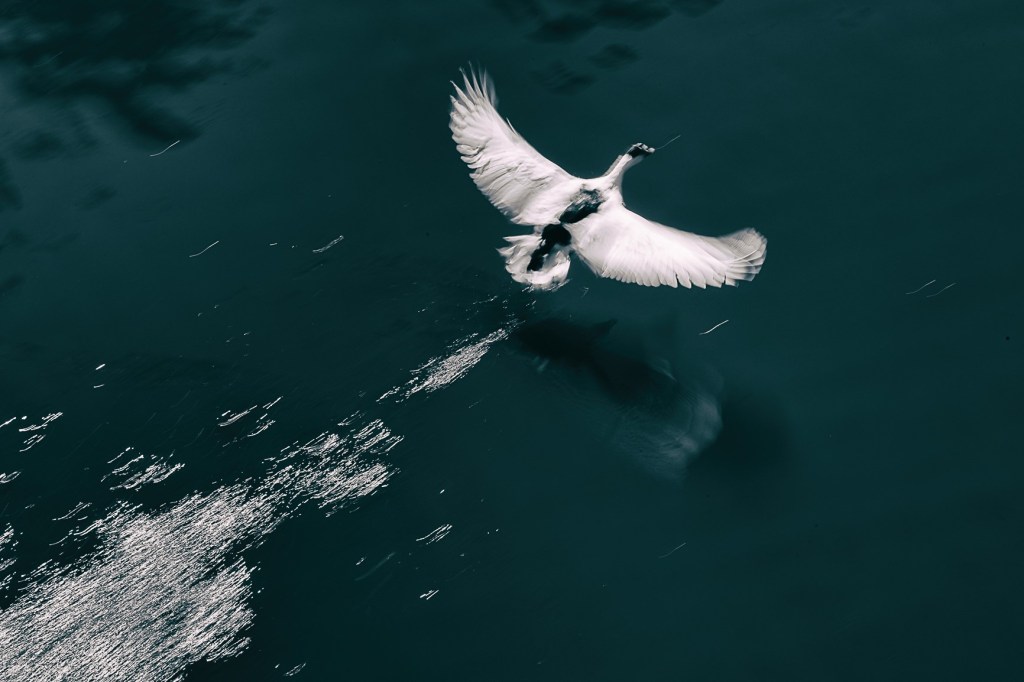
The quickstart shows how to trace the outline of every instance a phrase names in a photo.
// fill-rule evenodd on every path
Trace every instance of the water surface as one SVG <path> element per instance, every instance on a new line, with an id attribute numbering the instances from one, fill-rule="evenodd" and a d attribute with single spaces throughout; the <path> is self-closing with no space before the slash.
<path id="1" fill-rule="evenodd" d="M 500 0 L 488 3 L 160 2 L 4 2 L 0 33 L 0 660 L 9 679 L 810 679 L 1006 678 L 1020 667 L 1022 468 L 1016 434 L 1024 367 L 1017 255 L 1022 250 L 1021 11 L 1014 2 L 874 3 L 827 2 Z M 449 82 L 470 59 L 491 71 L 506 115 L 533 145 L 576 175 L 598 175 L 629 143 L 681 139 L 628 174 L 624 190 L 629 207 L 654 220 L 712 235 L 754 225 L 770 239 L 767 263 L 755 282 L 727 291 L 652 290 L 599 280 L 577 265 L 566 288 L 546 295 L 524 292 L 508 279 L 494 250 L 515 230 L 473 187 L 447 133 Z"/>

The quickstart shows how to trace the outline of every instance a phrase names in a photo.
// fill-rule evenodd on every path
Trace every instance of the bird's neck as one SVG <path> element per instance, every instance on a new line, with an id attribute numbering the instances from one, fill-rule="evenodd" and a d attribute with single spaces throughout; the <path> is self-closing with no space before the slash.
<path id="1" fill-rule="evenodd" d="M 639 158 L 634 158 L 627 154 L 623 154 L 617 158 L 602 177 L 608 181 L 612 186 L 617 188 L 621 187 L 622 182 L 622 178 L 626 170 L 639 162 Z"/>

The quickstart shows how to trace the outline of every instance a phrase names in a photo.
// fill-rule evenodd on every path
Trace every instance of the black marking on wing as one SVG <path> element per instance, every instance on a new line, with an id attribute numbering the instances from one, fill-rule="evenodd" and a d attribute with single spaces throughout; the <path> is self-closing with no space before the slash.
<path id="1" fill-rule="evenodd" d="M 542 269 L 546 257 L 553 251 L 556 246 L 567 246 L 571 241 L 571 235 L 563 225 L 576 223 L 597 212 L 604 201 L 598 190 L 584 189 L 577 193 L 570 204 L 559 217 L 559 222 L 545 226 L 541 234 L 541 243 L 531 256 L 528 270 L 535 271 Z"/>
<path id="2" fill-rule="evenodd" d="M 570 243 L 571 237 L 568 231 L 560 224 L 553 224 L 545 227 L 542 232 L 540 246 L 532 253 L 530 262 L 527 270 L 534 271 L 540 270 L 543 266 L 545 257 L 557 246 L 564 246 Z"/>
<path id="3" fill-rule="evenodd" d="M 596 190 L 581 190 L 573 199 L 569 206 L 563 212 L 559 217 L 559 222 L 563 224 L 569 223 L 569 224 L 578 222 L 590 215 L 597 212 L 603 202 L 600 192 Z"/>

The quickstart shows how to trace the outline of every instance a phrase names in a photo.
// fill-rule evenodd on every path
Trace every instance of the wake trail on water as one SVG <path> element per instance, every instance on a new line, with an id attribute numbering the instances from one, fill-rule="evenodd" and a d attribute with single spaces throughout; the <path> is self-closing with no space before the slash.
<path id="1" fill-rule="evenodd" d="M 90 519 L 91 502 L 81 502 L 55 521 L 73 526 L 55 545 L 62 554 L 85 554 L 72 564 L 50 560 L 16 576 L 17 531 L 10 523 L 0 527 L 0 588 L 17 589 L 15 600 L 0 613 L 0 667 L 6 680 L 25 681 L 45 679 L 167 681 L 184 679 L 191 665 L 238 657 L 251 643 L 246 633 L 254 623 L 252 564 L 245 556 L 304 508 L 316 508 L 328 516 L 381 491 L 399 471 L 389 455 L 404 439 L 372 412 L 414 400 L 425 400 L 462 380 L 497 344 L 514 338 L 541 361 L 538 373 L 553 359 L 586 368 L 613 403 L 593 408 L 595 423 L 606 423 L 608 439 L 632 453 L 650 453 L 656 466 L 675 472 L 717 435 L 720 423 L 717 397 L 703 391 L 686 392 L 669 372 L 608 351 L 596 343 L 611 327 L 610 323 L 583 330 L 580 342 L 565 350 L 556 344 L 582 333 L 566 325 L 526 325 L 524 319 L 506 312 L 492 328 L 459 337 L 442 352 L 409 371 L 407 378 L 382 393 L 365 412 L 355 412 L 304 443 L 294 443 L 264 460 L 266 468 L 256 476 L 191 494 L 151 511 L 125 500 Z M 140 453 L 128 447 L 106 464 L 114 468 L 101 479 L 122 494 L 162 482 L 186 466 L 169 454 Z M 215 415 L 216 429 L 235 430 L 233 442 L 257 436 L 273 426 L 271 411 L 285 396 Z M 452 528 L 449 523 L 414 541 L 425 546 L 443 540 Z M 356 580 L 368 579 L 395 556 L 394 550 L 365 570 Z M 438 593 L 430 589 L 419 598 L 428 600 Z M 493 298 L 474 305 L 491 305 Z"/>
<path id="2" fill-rule="evenodd" d="M 301 509 L 311 505 L 329 515 L 381 490 L 399 470 L 387 460 L 391 450 L 403 440 L 379 418 L 356 412 L 307 442 L 291 446 L 267 460 L 269 466 L 261 477 L 220 486 L 209 492 L 197 492 L 151 512 L 123 501 L 97 519 L 80 521 L 57 545 L 68 548 L 91 537 L 98 548 L 71 566 L 48 561 L 20 577 L 23 584 L 16 600 L 0 613 L 0 664 L 5 680 L 29 682 L 44 679 L 166 681 L 183 679 L 190 665 L 203 661 L 219 661 L 239 655 L 250 645 L 246 632 L 254 622 L 252 575 L 254 568 L 244 556 Z M 426 396 L 454 384 L 479 363 L 493 344 L 508 337 L 513 321 L 510 326 L 456 340 L 448 349 L 411 372 L 411 378 L 383 393 L 376 404 L 405 401 L 418 394 Z M 163 458 L 125 452 L 110 462 L 117 463 L 115 488 L 127 489 L 162 481 L 180 468 Z M 17 543 L 15 530 L 10 524 L 0 529 L 0 570 L 12 568 L 16 560 L 9 557 Z M 253 408 L 237 414 L 220 414 L 221 426 L 234 424 Z M 254 436 L 274 422 L 264 417 Z M 360 578 L 379 569 L 381 561 Z"/>

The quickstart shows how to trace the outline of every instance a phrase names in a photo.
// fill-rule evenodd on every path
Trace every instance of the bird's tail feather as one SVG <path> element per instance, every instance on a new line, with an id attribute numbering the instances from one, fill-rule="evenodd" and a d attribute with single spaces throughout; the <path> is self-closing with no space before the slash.
<path id="1" fill-rule="evenodd" d="M 533 271 L 529 268 L 533 255 L 541 245 L 542 239 L 540 234 L 533 234 L 504 237 L 510 246 L 497 249 L 506 261 L 506 269 L 515 281 L 537 290 L 555 290 L 566 283 L 570 263 L 569 254 L 565 249 L 557 247 L 545 256 L 541 267 Z"/>

